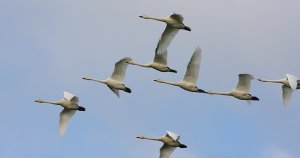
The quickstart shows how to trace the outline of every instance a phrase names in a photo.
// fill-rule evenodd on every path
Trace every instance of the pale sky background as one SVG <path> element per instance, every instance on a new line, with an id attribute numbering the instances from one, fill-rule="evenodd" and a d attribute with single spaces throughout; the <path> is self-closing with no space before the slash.
<path id="1" fill-rule="evenodd" d="M 158 78 L 173 81 L 181 80 L 185 72 L 187 64 L 194 50 L 198 45 L 203 51 L 198 86 L 205 90 L 228 91 L 235 87 L 239 73 L 251 73 L 255 78 L 263 77 L 273 79 L 283 78 L 287 72 L 300 77 L 299 67 L 300 23 L 299 0 L 199 0 L 185 1 L 175 0 L 155 1 L 133 0 L 126 1 L 76 0 L 0 0 L 0 27 L 1 111 L 0 158 L 52 158 L 56 157 L 89 158 L 95 157 L 118 158 L 158 158 L 161 142 L 137 140 L 135 136 L 159 137 L 169 130 L 181 135 L 181 142 L 187 145 L 187 149 L 176 149 L 171 158 L 300 158 L 300 91 L 295 91 L 288 107 L 282 106 L 281 85 L 261 83 L 253 79 L 251 93 L 259 97 L 260 101 L 249 106 L 246 102 L 230 97 L 208 95 L 188 92 L 176 87 L 156 83 L 152 80 Z M 131 94 L 121 92 L 121 98 L 118 98 L 104 85 L 80 79 L 86 76 L 92 76 L 99 79 L 105 79 L 111 75 L 116 61 L 127 56 L 140 63 L 146 63 L 152 60 L 157 42 L 165 27 L 164 23 L 138 18 L 139 14 L 161 17 L 168 16 L 173 12 L 180 13 L 185 17 L 184 23 L 191 27 L 192 31 L 179 31 L 169 48 L 169 66 L 179 71 L 177 74 L 159 72 L 154 70 L 131 66 L 128 67 L 125 82 L 132 90 Z M 80 104 L 86 108 L 86 112 L 77 112 L 71 120 L 64 136 L 59 136 L 58 129 L 59 113 L 63 108 L 51 105 L 34 103 L 35 99 L 57 100 L 63 98 L 63 90 L 78 95 Z"/>

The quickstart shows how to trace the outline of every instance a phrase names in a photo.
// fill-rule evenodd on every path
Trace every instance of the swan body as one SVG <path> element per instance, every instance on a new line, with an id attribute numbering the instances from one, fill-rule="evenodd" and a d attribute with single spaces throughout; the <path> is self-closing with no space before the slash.
<path id="1" fill-rule="evenodd" d="M 64 109 L 60 112 L 59 131 L 60 135 L 63 135 L 65 132 L 68 126 L 68 123 L 72 116 L 75 114 L 76 110 L 81 111 L 85 111 L 85 108 L 78 105 L 79 99 L 78 97 L 68 92 L 64 92 L 64 98 L 60 100 L 56 101 L 47 101 L 40 99 L 35 100 L 35 102 L 42 103 L 47 103 L 51 104 L 58 105 L 62 106 Z"/>
<path id="2" fill-rule="evenodd" d="M 197 92 L 204 93 L 205 91 L 197 87 L 196 84 L 198 77 L 200 66 L 201 53 L 201 49 L 200 48 L 196 48 L 188 64 L 186 72 L 184 77 L 182 81 L 176 82 L 171 82 L 159 79 L 153 80 L 156 82 L 163 83 L 175 86 L 177 86 L 185 90 L 193 92 Z"/>
<path id="3" fill-rule="evenodd" d="M 254 96 L 253 96 L 249 93 L 251 84 L 251 80 L 255 78 L 252 75 L 248 74 L 239 74 L 239 81 L 236 87 L 232 91 L 226 92 L 216 92 L 208 91 L 207 94 L 214 94 L 221 95 L 232 96 L 238 99 L 243 100 L 253 100 L 258 101 L 259 99 L 258 97 Z"/>
<path id="4" fill-rule="evenodd" d="M 126 73 L 126 68 L 127 70 L 128 63 L 132 61 L 132 59 L 128 57 L 127 57 L 118 61 L 115 65 L 114 71 L 111 76 L 107 79 L 106 80 L 102 80 L 94 79 L 90 77 L 85 77 L 82 79 L 86 80 L 90 80 L 105 84 L 119 97 L 120 97 L 119 92 L 119 90 L 122 90 L 128 93 L 131 93 L 131 89 L 130 88 L 125 86 L 124 82 L 124 78 Z"/>
<path id="5" fill-rule="evenodd" d="M 158 138 L 149 138 L 142 136 L 137 137 L 137 138 L 142 139 L 150 140 L 159 141 L 163 142 L 164 144 L 160 149 L 160 157 L 158 158 L 169 158 L 176 147 L 183 148 L 187 148 L 187 146 L 179 142 L 180 136 L 172 132 L 168 131 L 167 130 L 167 134 Z"/>
<path id="6" fill-rule="evenodd" d="M 300 89 L 300 80 L 298 80 L 298 78 L 290 74 L 286 74 L 286 77 L 282 79 L 275 80 L 259 79 L 257 80 L 263 82 L 278 83 L 283 84 L 282 86 L 282 90 L 283 102 L 284 106 L 287 106 L 290 101 L 292 94 L 293 90 Z"/>

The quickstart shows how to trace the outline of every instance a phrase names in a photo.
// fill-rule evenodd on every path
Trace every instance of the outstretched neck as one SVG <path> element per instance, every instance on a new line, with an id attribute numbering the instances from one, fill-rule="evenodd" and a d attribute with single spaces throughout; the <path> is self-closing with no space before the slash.
<path id="1" fill-rule="evenodd" d="M 227 96 L 231 94 L 228 92 L 216 92 L 208 91 L 207 94 L 210 94 L 215 95 L 213 94 L 220 95 L 226 95 Z"/>
<path id="2" fill-rule="evenodd" d="M 145 16 L 140 16 L 141 18 L 148 19 L 152 19 L 153 20 L 165 22 L 166 21 L 162 18 L 160 18 L 148 16 L 143 15 Z"/>
<path id="3" fill-rule="evenodd" d="M 105 80 L 99 80 L 87 77 L 82 78 L 85 80 L 89 80 L 102 83 L 106 84 L 107 81 Z"/>
<path id="4" fill-rule="evenodd" d="M 128 62 L 128 64 L 135 65 L 142 67 L 146 67 L 149 68 L 150 66 L 150 64 L 140 64 L 133 62 Z"/>
<path id="5" fill-rule="evenodd" d="M 258 81 L 265 82 L 278 83 L 282 83 L 285 81 L 283 79 L 277 80 L 272 80 L 262 79 L 258 79 Z"/>
<path id="6" fill-rule="evenodd" d="M 137 138 L 141 139 L 152 140 L 157 141 L 161 141 L 161 138 L 149 138 L 143 136 L 137 137 Z"/>
<path id="7" fill-rule="evenodd" d="M 179 83 L 175 82 L 171 82 L 162 80 L 153 80 L 156 82 L 163 83 L 175 86 L 179 86 Z"/>
<path id="8" fill-rule="evenodd" d="M 45 103 L 57 105 L 60 105 L 60 102 L 58 101 L 48 101 L 39 99 L 34 101 L 40 103 Z"/>

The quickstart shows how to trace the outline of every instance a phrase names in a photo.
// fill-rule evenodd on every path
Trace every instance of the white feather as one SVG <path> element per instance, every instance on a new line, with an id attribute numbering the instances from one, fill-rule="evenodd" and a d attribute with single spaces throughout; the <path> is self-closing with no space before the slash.
<path id="1" fill-rule="evenodd" d="M 128 62 L 132 61 L 132 59 L 128 57 L 124 58 L 118 61 L 115 65 L 114 71 L 113 72 L 111 76 L 111 78 L 117 81 L 123 82 L 124 80 L 124 76 L 125 78 L 126 70 L 128 65 L 127 61 Z"/>
<path id="2" fill-rule="evenodd" d="M 251 84 L 251 80 L 255 78 L 252 75 L 248 74 L 239 74 L 239 80 L 237 85 L 235 89 L 233 90 L 246 93 L 249 93 Z"/>
<path id="3" fill-rule="evenodd" d="M 164 144 L 160 149 L 160 154 L 159 158 L 169 158 L 174 150 L 175 150 L 175 147 L 172 147 Z"/>
<path id="4" fill-rule="evenodd" d="M 198 79 L 199 71 L 200 67 L 201 53 L 201 49 L 197 47 L 194 52 L 188 64 L 185 75 L 183 80 L 191 83 L 196 84 L 196 83 Z"/>
<path id="5" fill-rule="evenodd" d="M 294 76 L 290 74 L 286 74 L 286 75 L 288 79 L 288 81 L 292 90 L 295 90 L 296 89 L 298 84 L 297 81 L 298 80 L 297 77 Z"/>
<path id="6" fill-rule="evenodd" d="M 79 98 L 76 96 L 68 92 L 64 92 L 64 99 L 66 100 L 77 104 L 79 102 Z"/>
<path id="7" fill-rule="evenodd" d="M 65 108 L 61 111 L 60 115 L 59 126 L 59 131 L 60 135 L 63 135 L 65 132 L 68 126 L 68 123 L 72 116 L 75 114 L 76 110 L 70 110 Z"/>

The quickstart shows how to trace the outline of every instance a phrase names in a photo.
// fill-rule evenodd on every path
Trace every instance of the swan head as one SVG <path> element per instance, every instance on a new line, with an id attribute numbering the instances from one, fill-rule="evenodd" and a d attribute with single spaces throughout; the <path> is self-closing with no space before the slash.
<path id="1" fill-rule="evenodd" d="M 142 15 L 138 17 L 146 19 L 147 17 L 148 16 Z"/>
<path id="2" fill-rule="evenodd" d="M 88 77 L 84 77 L 81 79 L 88 80 L 92 80 L 92 78 Z"/>
<path id="3" fill-rule="evenodd" d="M 135 138 L 144 139 L 146 138 L 143 136 L 139 136 Z"/>
<path id="4" fill-rule="evenodd" d="M 156 82 L 161 82 L 163 80 L 158 79 L 153 80 Z"/>
<path id="5" fill-rule="evenodd" d="M 132 61 L 126 61 L 127 64 L 132 64 L 134 62 Z"/>
<path id="6" fill-rule="evenodd" d="M 45 101 L 41 99 L 36 99 L 35 102 L 42 103 L 46 102 Z"/>

